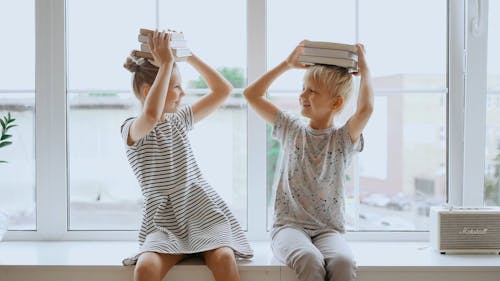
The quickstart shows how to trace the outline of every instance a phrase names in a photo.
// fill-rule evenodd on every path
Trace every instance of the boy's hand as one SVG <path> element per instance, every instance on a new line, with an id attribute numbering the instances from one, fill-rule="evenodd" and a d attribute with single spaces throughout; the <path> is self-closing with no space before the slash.
<path id="1" fill-rule="evenodd" d="M 304 48 L 303 41 L 299 43 L 299 44 L 288 57 L 285 61 L 287 66 L 290 68 L 295 68 L 304 69 L 309 67 L 298 61 L 298 57 L 304 52 Z"/>
<path id="2" fill-rule="evenodd" d="M 358 58 L 358 72 L 353 73 L 353 75 L 357 76 L 360 75 L 364 75 L 368 70 L 368 68 L 366 60 L 366 53 L 365 48 L 363 44 L 358 43 L 357 45 L 356 43 Z"/>
<path id="3" fill-rule="evenodd" d="M 148 42 L 153 58 L 152 64 L 158 67 L 165 64 L 173 63 L 175 60 L 172 51 L 170 47 L 170 33 L 166 33 L 165 31 L 161 32 L 155 31 L 152 37 L 149 38 Z"/>

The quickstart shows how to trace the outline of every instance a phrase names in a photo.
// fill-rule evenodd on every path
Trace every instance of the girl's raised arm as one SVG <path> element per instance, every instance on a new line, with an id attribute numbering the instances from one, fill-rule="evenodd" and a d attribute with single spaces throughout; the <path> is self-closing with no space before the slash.
<path id="1" fill-rule="evenodd" d="M 153 64 L 159 67 L 158 73 L 152 85 L 142 85 L 141 94 L 145 95 L 141 114 L 134 121 L 131 125 L 128 136 L 127 143 L 131 145 L 146 136 L 154 127 L 161 118 L 163 111 L 173 65 L 175 60 L 170 47 L 170 34 L 168 33 L 155 31 L 148 43 L 154 58 Z"/>
<path id="2" fill-rule="evenodd" d="M 228 98 L 232 91 L 232 85 L 220 74 L 195 55 L 193 53 L 186 61 L 193 66 L 200 74 L 206 82 L 211 92 L 201 98 L 192 105 L 193 117 L 195 123 L 205 118 L 222 105 L 224 101 Z"/>

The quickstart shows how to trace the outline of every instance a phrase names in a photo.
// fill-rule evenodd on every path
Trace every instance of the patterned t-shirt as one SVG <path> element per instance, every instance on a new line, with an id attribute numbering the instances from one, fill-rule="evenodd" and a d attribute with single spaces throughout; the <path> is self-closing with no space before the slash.
<path id="1" fill-rule="evenodd" d="M 280 112 L 276 117 L 273 135 L 281 144 L 282 149 L 281 156 L 281 165 L 277 172 L 274 222 L 274 227 L 290 224 L 299 225 L 306 229 L 314 230 L 333 229 L 342 233 L 345 232 L 344 213 L 345 209 L 344 196 L 344 186 L 347 169 L 354 153 L 362 151 L 363 147 L 363 135 L 353 144 L 349 134 L 347 124 L 340 128 L 330 128 L 318 130 L 312 128 L 300 120 L 284 112 Z"/>

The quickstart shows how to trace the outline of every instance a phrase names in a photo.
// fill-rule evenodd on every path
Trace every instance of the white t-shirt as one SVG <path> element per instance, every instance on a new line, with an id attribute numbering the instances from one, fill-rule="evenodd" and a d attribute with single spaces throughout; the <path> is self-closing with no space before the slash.
<path id="1" fill-rule="evenodd" d="M 306 229 L 315 230 L 331 229 L 341 232 L 345 232 L 344 219 L 345 206 L 344 199 L 344 185 L 348 166 L 354 153 L 362 151 L 363 147 L 363 135 L 353 144 L 349 134 L 347 124 L 340 128 L 330 128 L 318 130 L 313 129 L 302 121 L 284 112 L 280 112 L 276 118 L 273 135 L 281 144 L 281 158 L 276 185 L 275 213 L 274 227 L 290 224 L 298 225 Z"/>

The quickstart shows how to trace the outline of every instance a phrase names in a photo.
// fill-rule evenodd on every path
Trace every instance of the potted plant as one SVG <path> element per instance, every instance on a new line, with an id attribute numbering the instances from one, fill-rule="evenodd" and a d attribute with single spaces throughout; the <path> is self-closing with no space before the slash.
<path id="1" fill-rule="evenodd" d="M 12 144 L 11 138 L 13 136 L 7 133 L 9 130 L 17 125 L 13 124 L 16 119 L 12 118 L 10 112 L 7 115 L 0 119 L 1 132 L 0 139 L 0 148 L 5 147 Z M 8 229 L 8 221 L 9 219 L 7 213 L 0 208 L 0 242 Z M 8 161 L 0 160 L 0 164 L 4 164 Z"/>
<path id="2" fill-rule="evenodd" d="M 18 125 L 13 124 L 14 120 L 16 119 L 12 118 L 10 112 L 9 112 L 7 116 L 5 116 L 2 118 L 0 118 L 0 124 L 2 128 L 2 133 L 0 137 L 0 148 L 7 146 L 12 144 L 12 141 L 8 140 L 13 136 L 9 134 L 8 135 L 8 130 Z M 7 163 L 7 161 L 0 160 L 0 163 Z"/>

